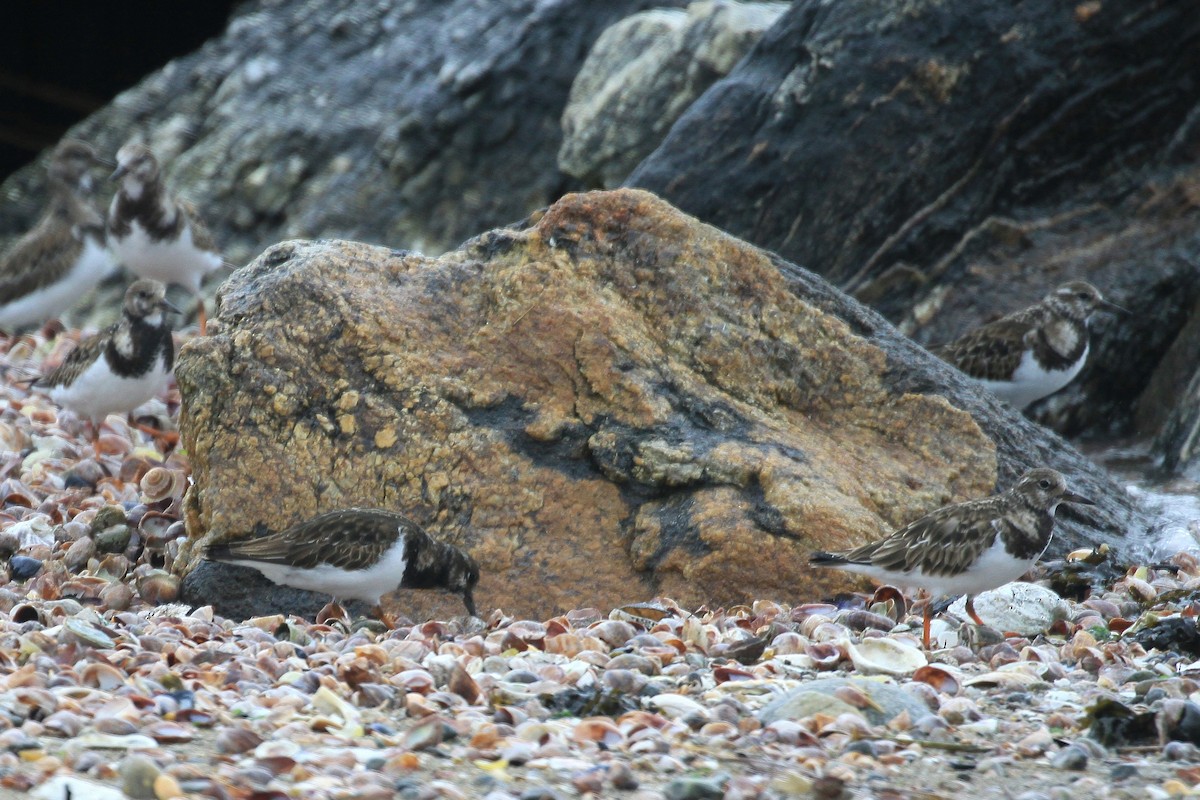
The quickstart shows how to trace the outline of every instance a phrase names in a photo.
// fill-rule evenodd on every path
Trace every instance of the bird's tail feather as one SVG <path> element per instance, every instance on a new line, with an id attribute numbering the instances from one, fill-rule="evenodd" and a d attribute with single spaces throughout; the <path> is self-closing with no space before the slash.
<path id="1" fill-rule="evenodd" d="M 810 557 L 809 562 L 810 566 L 833 566 L 851 563 L 849 559 L 842 555 L 834 553 L 824 552 L 814 552 Z"/>

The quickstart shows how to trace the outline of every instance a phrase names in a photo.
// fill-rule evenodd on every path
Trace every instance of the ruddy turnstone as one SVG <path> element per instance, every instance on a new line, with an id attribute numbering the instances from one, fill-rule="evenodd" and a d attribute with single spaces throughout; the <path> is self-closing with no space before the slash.
<path id="1" fill-rule="evenodd" d="M 112 177 L 121 184 L 110 205 L 108 223 L 109 244 L 118 260 L 139 276 L 185 287 L 198 297 L 198 316 L 201 335 L 206 332 L 206 312 L 203 300 L 199 295 L 201 282 L 204 276 L 224 263 L 209 231 L 199 217 L 193 205 L 170 195 L 163 184 L 157 159 L 148 147 L 137 143 L 124 145 L 117 153 L 117 167 Z"/>
<path id="2" fill-rule="evenodd" d="M 105 247 L 105 224 L 102 216 L 88 201 L 91 185 L 90 169 L 99 163 L 92 146 L 77 140 L 64 140 L 56 147 L 48 167 L 49 202 L 39 222 L 0 258 L 0 328 L 11 332 L 27 326 L 40 324 L 64 311 L 99 282 L 112 269 L 112 260 Z"/>
<path id="3" fill-rule="evenodd" d="M 1124 310 L 1105 300 L 1098 289 L 1085 281 L 1072 281 L 1058 287 L 1036 304 L 969 332 L 954 342 L 932 349 L 935 354 L 955 366 L 996 395 L 1020 409 L 1061 389 L 1077 376 L 1087 359 L 1089 348 L 1088 322 L 1092 314 L 1101 309 Z"/>
<path id="4" fill-rule="evenodd" d="M 1027 470 L 1014 487 L 998 495 L 945 506 L 903 527 L 882 540 L 847 551 L 833 553 L 819 552 L 811 555 L 810 564 L 860 573 L 890 585 L 925 589 L 934 596 L 967 595 L 966 610 L 975 623 L 983 624 L 973 608 L 973 595 L 1018 579 L 1039 559 L 1051 540 L 1056 509 L 1063 502 L 1091 505 L 1092 501 L 1068 490 L 1064 476 L 1049 468 Z M 930 625 L 930 603 L 925 604 L 922 642 L 929 649 Z"/>
<path id="5" fill-rule="evenodd" d="M 469 615 L 477 615 L 472 593 L 480 575 L 477 563 L 461 549 L 431 538 L 420 526 L 400 514 L 379 509 L 349 508 L 321 514 L 277 533 L 258 538 L 213 545 L 205 551 L 208 560 L 253 567 L 274 583 L 330 595 L 338 601 L 360 600 L 372 604 L 378 614 L 381 596 L 398 588 L 441 588 L 461 594 Z"/>
<path id="6" fill-rule="evenodd" d="M 157 281 L 143 279 L 135 282 L 127 289 L 121 318 L 106 329 L 79 342 L 58 367 L 35 381 L 34 385 L 46 388 L 54 401 L 91 422 L 94 448 L 99 458 L 99 427 L 109 413 L 128 413 L 152 398 L 165 387 L 173 367 L 174 351 L 171 327 L 165 313 L 176 310 L 165 298 L 165 286 Z"/>

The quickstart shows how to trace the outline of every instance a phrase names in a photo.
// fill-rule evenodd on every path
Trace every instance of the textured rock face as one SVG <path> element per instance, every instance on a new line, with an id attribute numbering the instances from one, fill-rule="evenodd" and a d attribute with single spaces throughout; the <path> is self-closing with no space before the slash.
<path id="1" fill-rule="evenodd" d="M 583 601 L 602 607 L 662 593 L 686 603 L 734 603 L 758 597 L 805 601 L 849 585 L 847 575 L 805 567 L 809 550 L 864 542 L 945 502 L 986 494 L 1034 461 L 1070 472 L 1075 487 L 1101 500 L 1087 527 L 1066 519 L 1060 546 L 1107 540 L 1145 522 L 1114 485 L 1059 440 L 1015 415 L 819 279 L 693 220 L 646 193 L 623 191 L 567 196 L 522 230 L 495 230 L 436 260 L 349 242 L 287 242 L 271 249 L 225 284 L 212 335 L 183 347 L 177 373 L 187 412 L 180 424 L 196 481 L 185 502 L 190 540 L 177 567 L 194 568 L 205 544 L 281 527 L 328 509 L 351 505 L 383 506 L 405 512 L 436 535 L 468 549 L 482 565 L 479 606 L 541 616 Z M 456 598 L 405 592 L 400 610 L 417 618 L 432 609 L 459 614 Z M 915 393 L 938 389 L 971 415 L 938 396 Z"/>
<path id="2" fill-rule="evenodd" d="M 1200 16 L 1184 3 L 1146 4 L 1136 1 L 1030 6 L 999 2 L 888 4 L 796 2 L 739 65 L 695 102 L 627 182 L 651 190 L 701 219 L 804 265 L 877 308 L 924 341 L 943 342 L 989 316 L 1032 302 L 1061 280 L 1087 278 L 1136 313 L 1127 319 L 1103 321 L 1104 340 L 1076 385 L 1034 415 L 1066 433 L 1128 434 L 1150 398 L 1142 396 L 1155 366 L 1200 294 L 1194 265 L 1200 258 L 1193 170 L 1198 146 L 1197 120 Z"/>
<path id="3" fill-rule="evenodd" d="M 436 252 L 493 226 L 508 223 L 557 198 L 565 188 L 554 159 L 561 139 L 559 121 L 575 74 L 595 39 L 610 25 L 642 9 L 682 5 L 678 0 L 617 0 L 584 4 L 569 0 L 412 0 L 402 3 L 355 0 L 258 1 L 245 4 L 223 35 L 146 79 L 72 131 L 111 156 L 130 137 L 147 139 L 165 163 L 168 180 L 204 210 L 228 259 L 240 265 L 272 243 L 291 237 L 341 236 Z M 0 218 L 0 238 L 25 230 L 38 213 L 44 170 L 30 167 L 5 184 L 2 194 L 15 211 Z"/>
<path id="4" fill-rule="evenodd" d="M 565 172 L 585 181 L 589 186 L 610 188 L 623 182 L 643 158 L 650 154 L 686 108 L 707 88 L 731 70 L 770 25 L 785 11 L 787 3 L 749 3 L 708 0 L 691 4 L 686 10 L 660 9 L 635 14 L 610 27 L 599 38 L 576 76 L 562 120 L 564 137 L 558 156 L 558 166 Z"/>

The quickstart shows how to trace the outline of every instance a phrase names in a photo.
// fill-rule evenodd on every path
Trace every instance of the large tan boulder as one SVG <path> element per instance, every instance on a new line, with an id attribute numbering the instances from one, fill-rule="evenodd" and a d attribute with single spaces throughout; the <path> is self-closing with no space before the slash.
<path id="1" fill-rule="evenodd" d="M 192 340 L 181 352 L 177 372 L 186 411 L 180 424 L 196 482 L 185 500 L 189 540 L 176 567 L 185 572 L 197 567 L 204 545 L 283 527 L 326 510 L 353 505 L 381 506 L 408 514 L 433 534 L 468 549 L 482 565 L 479 606 L 541 617 L 579 606 L 606 607 L 666 594 L 685 604 L 732 604 L 763 597 L 802 603 L 860 583 L 836 571 L 810 570 L 805 563 L 810 550 L 858 545 L 946 502 L 988 494 L 997 482 L 996 448 L 972 417 L 940 396 L 901 392 L 885 351 L 818 306 L 847 301 L 831 294 L 806 303 L 772 256 L 692 219 L 646 192 L 624 190 L 567 196 L 522 228 L 492 231 L 437 259 L 350 242 L 286 242 L 272 248 L 226 283 L 210 337 Z M 457 599 L 424 591 L 393 595 L 393 607 L 414 617 L 462 613 Z M 192 599 L 221 604 L 221 590 L 209 581 Z M 956 389 L 995 414 L 996 405 L 958 383 Z M 929 357 L 931 375 L 948 371 Z"/>

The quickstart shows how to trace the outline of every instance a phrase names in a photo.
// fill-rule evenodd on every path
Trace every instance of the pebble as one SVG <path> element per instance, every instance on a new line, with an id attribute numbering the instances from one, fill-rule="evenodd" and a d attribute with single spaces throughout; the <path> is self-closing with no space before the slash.
<path id="1" fill-rule="evenodd" d="M 725 793 L 725 784 L 728 780 L 727 776 L 708 778 L 676 778 L 667 783 L 663 791 L 666 800 L 705 800 L 709 798 L 723 798 Z"/>
<path id="2" fill-rule="evenodd" d="M 1088 753 L 1083 747 L 1072 745 L 1054 754 L 1051 760 L 1051 765 L 1058 769 L 1080 771 L 1086 769 L 1088 764 Z"/>
<path id="3" fill-rule="evenodd" d="M 127 795 L 134 800 L 158 800 L 155 789 L 156 782 L 161 774 L 159 767 L 153 760 L 146 756 L 138 754 L 131 754 L 124 759 L 119 768 L 122 790 Z"/>

